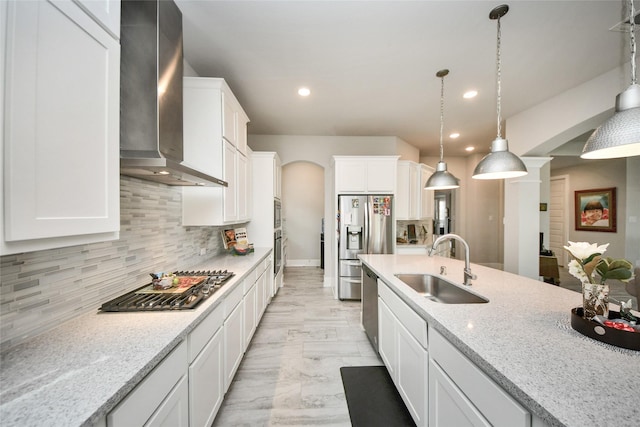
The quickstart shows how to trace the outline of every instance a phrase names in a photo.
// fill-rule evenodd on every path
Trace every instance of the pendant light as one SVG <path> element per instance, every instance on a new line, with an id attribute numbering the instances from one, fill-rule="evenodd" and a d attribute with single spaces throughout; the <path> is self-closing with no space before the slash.
<path id="1" fill-rule="evenodd" d="M 605 159 L 627 157 L 640 155 L 640 85 L 637 85 L 635 56 L 636 50 L 634 29 L 635 25 L 635 14 L 633 0 L 629 0 L 629 25 L 631 52 L 631 85 L 623 92 L 617 95 L 614 115 L 597 128 L 587 141 L 580 157 L 586 159 Z"/>
<path id="2" fill-rule="evenodd" d="M 501 64 L 500 51 L 501 33 L 500 18 L 507 14 L 509 9 L 509 5 L 500 5 L 493 9 L 489 15 L 490 19 L 497 20 L 497 59 L 496 64 L 497 74 L 497 137 L 492 143 L 491 148 L 491 152 L 480 161 L 473 172 L 473 179 L 497 179 L 512 178 L 522 176 L 528 173 L 526 167 L 520 158 L 508 150 L 508 141 L 501 136 Z"/>
<path id="3" fill-rule="evenodd" d="M 430 190 L 439 190 L 459 188 L 459 179 L 447 171 L 447 166 L 443 159 L 443 139 L 444 117 L 444 77 L 448 75 L 449 71 L 448 69 L 437 71 L 436 76 L 441 79 L 440 113 L 440 160 L 436 167 L 436 172 L 430 176 L 426 183 L 424 188 Z"/>

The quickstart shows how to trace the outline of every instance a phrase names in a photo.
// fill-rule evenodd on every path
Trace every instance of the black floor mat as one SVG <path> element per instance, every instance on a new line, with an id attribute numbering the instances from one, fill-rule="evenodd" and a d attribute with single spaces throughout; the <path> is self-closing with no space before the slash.
<path id="1" fill-rule="evenodd" d="M 360 366 L 358 367 L 341 367 L 340 370 L 352 426 L 357 427 L 393 427 L 416 426 L 412 418 L 394 385 L 392 380 L 384 366 Z"/>

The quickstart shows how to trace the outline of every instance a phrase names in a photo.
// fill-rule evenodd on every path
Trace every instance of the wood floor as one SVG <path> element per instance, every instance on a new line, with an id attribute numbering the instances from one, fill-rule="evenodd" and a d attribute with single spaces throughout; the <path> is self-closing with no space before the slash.
<path id="1" fill-rule="evenodd" d="M 241 364 L 213 425 L 218 426 L 351 426 L 339 369 L 344 366 L 382 365 L 360 326 L 360 301 L 340 301 L 333 298 L 330 288 L 323 287 L 324 270 L 316 267 L 286 267 L 284 273 L 284 285 L 268 307 Z"/>

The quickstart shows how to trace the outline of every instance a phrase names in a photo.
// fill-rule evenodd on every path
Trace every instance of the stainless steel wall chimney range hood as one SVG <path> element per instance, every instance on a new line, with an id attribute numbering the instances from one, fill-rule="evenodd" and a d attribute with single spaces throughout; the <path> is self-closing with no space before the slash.
<path id="1" fill-rule="evenodd" d="M 183 163 L 183 63 L 182 14 L 174 2 L 166 0 L 146 1 L 123 0 L 121 4 L 120 140 L 121 174 L 154 181 L 173 186 L 216 185 L 228 186 L 227 182 L 196 170 Z"/>

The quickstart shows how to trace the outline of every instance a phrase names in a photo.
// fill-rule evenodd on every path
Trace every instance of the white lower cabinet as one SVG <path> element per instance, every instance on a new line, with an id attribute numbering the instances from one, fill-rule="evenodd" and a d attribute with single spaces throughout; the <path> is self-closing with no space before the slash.
<path id="1" fill-rule="evenodd" d="M 244 349 L 246 350 L 256 330 L 257 324 L 256 299 L 257 291 L 257 283 L 254 282 L 247 292 L 244 297 Z"/>
<path id="2" fill-rule="evenodd" d="M 399 321 L 397 330 L 398 334 L 397 349 L 397 386 L 399 392 L 406 404 L 408 409 L 417 425 L 428 426 L 428 359 L 428 353 Z"/>
<path id="3" fill-rule="evenodd" d="M 542 427 L 547 425 L 541 418 L 531 413 L 437 331 L 422 318 L 379 278 L 378 283 L 379 353 L 417 426 L 442 427 L 486 426 L 523 427 Z"/>
<path id="4" fill-rule="evenodd" d="M 263 267 L 263 271 L 258 279 L 256 283 L 256 309 L 258 322 L 261 319 L 270 301 L 275 281 L 273 274 L 273 266 L 271 258 L 267 258 L 264 262 Z"/>
<path id="5" fill-rule="evenodd" d="M 190 426 L 194 427 L 207 426 L 211 425 L 223 400 L 224 394 L 224 362 L 223 343 L 224 304 L 218 306 L 199 324 L 189 334 L 187 339 L 189 354 L 189 412 Z"/>
<path id="6" fill-rule="evenodd" d="M 256 318 L 258 322 L 261 318 L 264 312 L 266 305 L 266 294 L 265 290 L 266 280 L 266 273 L 262 272 L 259 276 L 256 282 L 256 304 L 255 308 L 256 312 Z"/>
<path id="7" fill-rule="evenodd" d="M 187 350 L 187 345 L 184 341 L 173 350 L 136 388 L 107 415 L 107 423 L 108 427 L 135 426 L 184 426 L 188 425 L 188 391 L 186 378 L 188 361 Z"/>
<path id="8" fill-rule="evenodd" d="M 429 377 L 430 387 L 430 427 L 444 427 L 453 425 L 523 427 L 529 427 L 533 424 L 531 414 L 457 349 L 437 331 L 429 328 L 429 347 L 431 356 Z"/>
<path id="9" fill-rule="evenodd" d="M 184 375 L 178 383 L 145 425 L 145 427 L 190 427 L 189 420 L 188 404 L 189 400 L 188 387 L 188 380 Z"/>
<path id="10" fill-rule="evenodd" d="M 379 352 L 408 410 L 417 426 L 428 426 L 428 372 L 427 329 L 426 322 L 422 319 L 393 292 L 382 281 L 378 281 L 379 300 L 378 304 L 379 310 Z"/>
<path id="11" fill-rule="evenodd" d="M 208 314 L 170 354 L 130 393 L 110 412 L 100 425 L 110 427 L 132 426 L 201 427 L 211 426 L 256 329 L 269 301 L 272 272 L 272 259 L 270 254 L 253 268 L 234 289 L 224 296 L 224 300 Z"/>
<path id="12" fill-rule="evenodd" d="M 443 427 L 448 426 L 466 427 L 481 426 L 491 426 L 488 422 L 460 390 L 456 385 L 432 359 L 429 365 L 429 393 L 430 399 L 429 418 L 430 416 L 429 425 L 434 427 L 439 426 Z"/>
<path id="13" fill-rule="evenodd" d="M 227 313 L 224 323 L 224 390 L 227 391 L 239 366 L 243 356 L 244 352 L 243 316 L 244 317 L 242 300 L 243 292 L 243 287 L 239 285 L 225 301 L 225 311 Z M 236 300 L 235 294 L 239 291 L 239 298 Z"/>
<path id="14" fill-rule="evenodd" d="M 396 340 L 397 334 L 396 320 L 391 311 L 380 297 L 379 299 L 378 304 L 378 319 L 379 323 L 378 328 L 379 353 L 395 384 L 397 360 Z"/>

